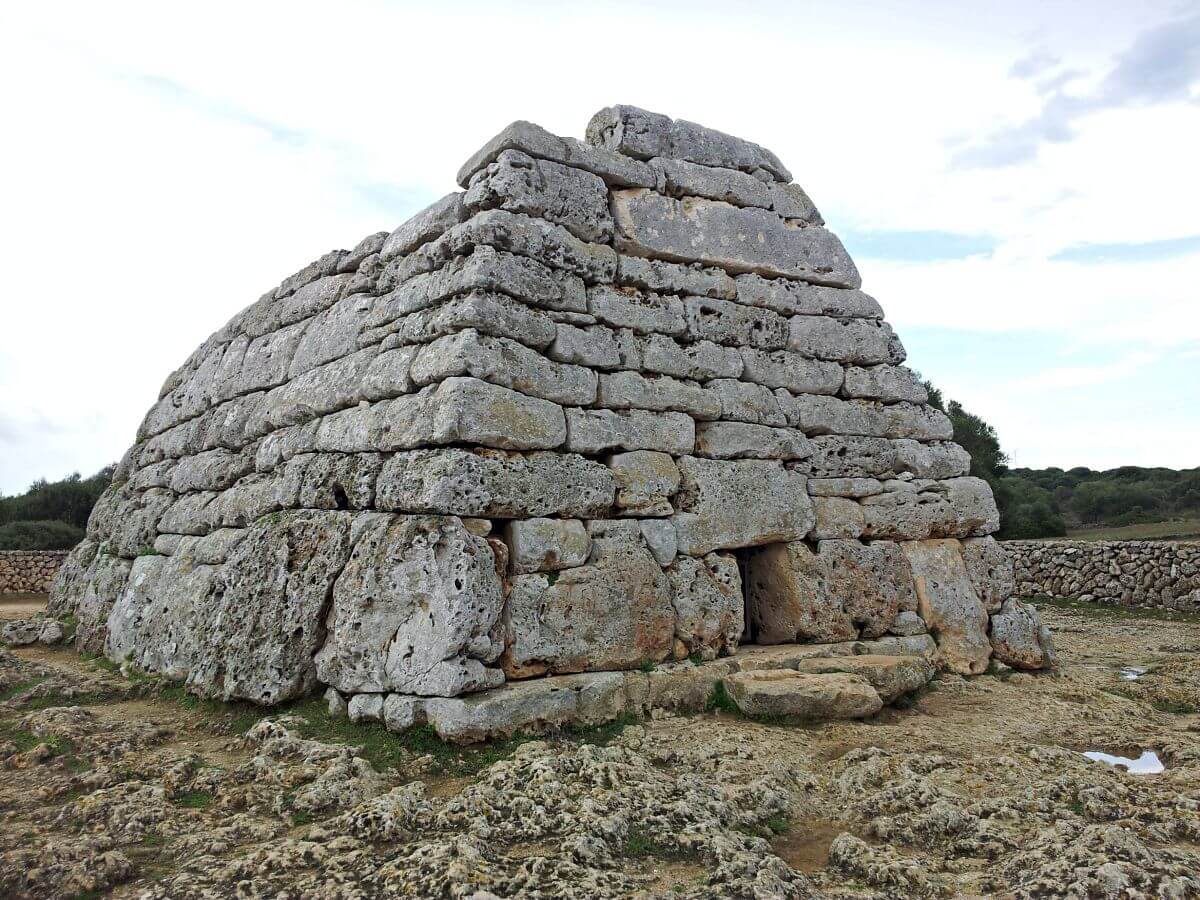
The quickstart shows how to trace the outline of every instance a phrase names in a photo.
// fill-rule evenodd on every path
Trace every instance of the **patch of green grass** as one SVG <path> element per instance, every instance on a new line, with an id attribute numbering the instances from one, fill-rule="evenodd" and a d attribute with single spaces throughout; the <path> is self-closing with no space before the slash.
<path id="1" fill-rule="evenodd" d="M 631 858 L 653 858 L 665 860 L 694 860 L 700 857 L 699 852 L 660 841 L 647 830 L 638 826 L 633 826 L 629 829 L 623 854 Z"/>
<path id="2" fill-rule="evenodd" d="M 559 577 L 559 573 L 555 571 L 551 571 L 546 573 L 545 573 L 547 581 L 548 586 L 553 586 L 557 581 Z"/>
<path id="3" fill-rule="evenodd" d="M 783 816 L 772 816 L 765 820 L 764 825 L 774 834 L 778 835 L 787 833 L 791 831 L 793 827 L 793 822 Z"/>
<path id="4" fill-rule="evenodd" d="M 699 651 L 695 651 L 688 655 L 688 660 L 694 665 L 701 665 L 704 661 L 702 654 Z"/>
<path id="5" fill-rule="evenodd" d="M 610 722 L 599 725 L 589 726 L 573 724 L 568 726 L 566 730 L 569 735 L 581 743 L 605 746 L 618 736 L 626 726 L 636 724 L 639 720 L 631 713 L 627 712 Z"/>
<path id="6" fill-rule="evenodd" d="M 1068 530 L 1067 538 L 1073 540 L 1159 540 L 1188 539 L 1200 536 L 1200 518 L 1188 518 L 1174 521 L 1148 522 L 1122 526 L 1081 528 Z"/>
<path id="7" fill-rule="evenodd" d="M 80 654 L 80 658 L 85 661 L 91 663 L 98 668 L 110 673 L 119 673 L 120 666 L 102 654 L 84 652 Z"/>
<path id="8" fill-rule="evenodd" d="M 146 833 L 140 842 L 143 847 L 153 848 L 165 846 L 168 842 L 166 838 L 156 833 Z"/>
<path id="9" fill-rule="evenodd" d="M 193 791 L 183 793 L 175 797 L 174 802 L 179 806 L 192 809 L 204 809 L 211 805 L 214 796 L 211 793 L 203 791 Z"/>
<path id="10" fill-rule="evenodd" d="M 743 715 L 740 709 L 730 695 L 722 681 L 717 681 L 706 703 L 706 712 L 720 711 L 740 717 Z"/>
<path id="11" fill-rule="evenodd" d="M 16 683 L 0 691 L 0 702 L 6 702 L 22 692 L 30 688 L 35 686 L 45 680 L 45 676 L 41 676 L 36 678 Z"/>
<path id="12" fill-rule="evenodd" d="M 657 665 L 654 661 L 648 660 L 643 662 L 638 666 L 639 670 L 646 673 L 654 671 L 657 667 Z"/>
<path id="13" fill-rule="evenodd" d="M 1158 711 L 1171 714 L 1186 715 L 1200 713 L 1200 705 L 1188 701 L 1169 699 L 1158 699 L 1151 702 L 1152 707 Z"/>
<path id="14" fill-rule="evenodd" d="M 1040 596 L 1026 599 L 1036 606 L 1064 610 L 1098 618 L 1144 620 L 1200 623 L 1200 613 L 1158 608 L 1119 606 Z"/>
<path id="15" fill-rule="evenodd" d="M 32 698 L 24 704 L 25 708 L 32 710 L 41 710 L 55 707 L 96 705 L 114 700 L 114 694 L 102 692 L 87 692 L 71 695 L 64 693 L 54 692 L 41 696 Z"/>
<path id="16" fill-rule="evenodd" d="M 90 769 L 90 764 L 76 756 L 76 745 L 68 738 L 57 736 L 40 736 L 24 729 L 0 725 L 0 740 L 12 742 L 19 753 L 25 753 L 43 744 L 48 746 L 51 758 L 60 758 L 67 769 L 76 774 Z"/>
<path id="17" fill-rule="evenodd" d="M 298 827 L 310 824 L 317 821 L 317 817 L 310 812 L 302 811 L 298 811 L 290 814 L 290 819 L 291 823 L 294 827 Z"/>

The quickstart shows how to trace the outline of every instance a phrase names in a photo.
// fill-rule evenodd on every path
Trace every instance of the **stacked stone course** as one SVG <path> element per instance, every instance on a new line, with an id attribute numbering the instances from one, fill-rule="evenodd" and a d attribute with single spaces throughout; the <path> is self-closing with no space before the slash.
<path id="1" fill-rule="evenodd" d="M 987 483 L 968 475 L 969 458 L 905 361 L 905 352 L 840 242 L 773 154 L 754 143 L 631 107 L 612 107 L 594 116 L 584 141 L 557 137 L 525 121 L 506 128 L 459 170 L 461 187 L 392 232 L 370 235 L 352 250 L 331 252 L 289 278 L 216 332 L 167 380 L 57 584 L 53 607 L 77 614 L 79 645 L 186 681 L 198 693 L 274 704 L 324 684 L 353 699 L 350 712 L 401 726 L 426 716 L 448 734 L 480 704 L 508 702 L 524 678 L 617 672 L 559 685 L 552 712 L 520 713 L 542 722 L 581 714 L 580 692 L 609 684 L 596 716 L 655 705 L 634 670 L 730 655 L 745 641 L 834 644 L 935 635 L 943 663 L 966 674 L 983 671 L 993 653 L 1029 669 L 1048 664 L 1048 638 L 1026 612 L 1023 656 L 988 640 L 991 619 L 1014 614 L 1011 569 L 992 538 L 999 518 Z"/>
<path id="2" fill-rule="evenodd" d="M 67 555 L 66 551 L 20 550 L 0 551 L 0 594 L 9 593 L 40 593 L 47 592 L 58 569 Z"/>
<path id="3" fill-rule="evenodd" d="M 1184 610 L 1200 610 L 1200 542 L 1150 541 L 1007 541 L 1004 545 L 1014 560 L 1018 590 L 1024 596 L 1044 596 L 1113 605 L 1155 607 Z"/>

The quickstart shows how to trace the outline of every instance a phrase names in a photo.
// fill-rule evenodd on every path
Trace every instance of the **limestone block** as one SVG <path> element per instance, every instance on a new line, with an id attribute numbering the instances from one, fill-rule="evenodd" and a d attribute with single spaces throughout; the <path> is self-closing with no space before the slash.
<path id="1" fill-rule="evenodd" d="M 946 414 L 935 408 L 902 402 L 881 407 L 885 423 L 882 434 L 890 438 L 899 439 L 914 439 L 920 441 L 945 441 L 953 438 L 953 426 Z M 867 401 L 848 401 L 865 404 Z"/>
<path id="2" fill-rule="evenodd" d="M 420 348 L 416 346 L 404 346 L 379 353 L 374 355 L 362 376 L 359 391 L 361 398 L 370 401 L 393 398 L 417 390 L 410 374 L 412 362 Z"/>
<path id="3" fill-rule="evenodd" d="M 843 384 L 843 367 L 836 362 L 812 359 L 784 350 L 768 352 L 743 346 L 739 351 L 744 364 L 742 379 L 773 389 L 782 388 L 796 394 L 808 394 L 829 395 L 836 394 Z"/>
<path id="4" fill-rule="evenodd" d="M 702 556 L 714 550 L 744 547 L 801 539 L 811 530 L 814 520 L 812 505 L 807 493 L 805 476 L 789 471 L 776 461 L 744 460 L 712 460 L 684 456 L 678 462 L 682 477 L 681 487 L 675 498 L 676 514 L 672 517 L 678 537 L 679 552 L 691 556 Z"/>
<path id="5" fill-rule="evenodd" d="M 502 251 L 486 245 L 478 245 L 468 255 L 451 257 L 439 268 L 406 276 L 406 260 L 398 260 L 390 266 L 381 282 L 381 289 L 388 292 L 379 301 L 369 323 L 376 326 L 409 313 L 424 309 L 450 297 L 475 290 L 502 293 L 546 310 L 586 312 L 586 296 L 583 281 L 578 275 L 553 269 L 531 258 Z"/>
<path id="6" fill-rule="evenodd" d="M 920 615 L 935 638 L 943 662 L 953 671 L 963 675 L 978 674 L 986 670 L 992 650 L 987 634 L 988 615 L 970 581 L 957 540 L 904 541 L 901 547 L 911 566 Z"/>
<path id="7" fill-rule="evenodd" d="M 682 642 L 688 654 L 699 654 L 702 659 L 709 660 L 736 650 L 744 625 L 744 607 L 741 578 L 736 560 L 731 554 L 711 553 L 701 559 L 685 556 L 677 558 L 666 571 L 672 586 L 672 600 L 675 611 L 675 638 Z"/>
<path id="8" fill-rule="evenodd" d="M 415 450 L 395 454 L 385 463 L 377 484 L 376 505 L 378 509 L 492 518 L 521 518 L 556 515 L 569 517 L 590 518 L 604 515 L 614 503 L 615 483 L 609 468 L 574 454 L 539 452 L 523 454 L 483 450 L 469 451 L 454 447 L 437 450 Z"/>
<path id="9" fill-rule="evenodd" d="M 81 652 L 104 653 L 108 635 L 108 622 L 114 606 L 126 590 L 132 569 L 132 564 L 129 560 L 102 553 L 97 554 L 87 568 L 82 589 L 73 605 L 72 613 L 77 619 L 75 646 Z M 147 556 L 138 558 L 152 560 L 160 558 Z"/>
<path id="10" fill-rule="evenodd" d="M 868 365 L 886 363 L 898 364 L 904 361 L 904 351 L 889 324 L 880 320 L 853 318 L 834 318 L 829 316 L 799 315 L 789 319 L 789 336 L 787 348 L 804 356 L 856 365 Z"/>
<path id="11" fill-rule="evenodd" d="M 331 308 L 309 320 L 308 324 L 292 358 L 289 370 L 289 377 L 293 378 L 316 367 L 352 353 L 359 348 L 359 335 L 364 329 L 377 301 L 373 296 L 366 294 L 354 294 L 337 301 Z"/>
<path id="12" fill-rule="evenodd" d="M 178 493 L 206 490 L 222 490 L 231 486 L 241 477 L 254 470 L 254 452 L 233 452 L 223 449 L 213 449 L 181 460 L 174 466 L 169 488 Z"/>
<path id="13" fill-rule="evenodd" d="M 860 537 L 865 527 L 865 518 L 862 507 L 856 500 L 847 498 L 818 496 L 813 498 L 815 523 L 811 536 L 817 540 L 840 539 L 854 539 Z"/>
<path id="14" fill-rule="evenodd" d="M 669 498 L 679 489 L 681 478 L 679 469 L 670 455 L 657 451 L 640 450 L 614 454 L 608 458 L 607 465 L 612 471 L 617 487 L 615 504 L 625 515 L 646 516 L 670 516 L 674 511 Z"/>
<path id="15" fill-rule="evenodd" d="M 618 259 L 616 281 L 619 285 L 636 288 L 649 292 L 689 295 L 727 299 L 737 299 L 736 281 L 721 269 L 682 265 L 661 260 L 621 255 Z"/>
<path id="16" fill-rule="evenodd" d="M 904 367 L 883 364 L 868 367 L 848 366 L 845 371 L 844 395 L 851 398 L 877 399 L 888 404 L 902 401 L 924 405 L 928 400 L 928 392 L 925 386 L 911 370 Z"/>
<path id="17" fill-rule="evenodd" d="M 287 381 L 292 360 L 307 327 L 307 323 L 302 321 L 276 331 L 265 334 L 250 341 L 240 362 L 225 387 L 219 384 L 215 387 L 216 396 L 229 397 L 275 387 Z"/>
<path id="18" fill-rule="evenodd" d="M 847 401 L 836 397 L 821 395 L 794 395 L 780 387 L 774 394 L 789 426 L 802 430 L 810 436 L 829 434 L 841 435 L 884 436 L 887 429 L 888 417 L 879 405 L 866 401 Z"/>
<path id="19" fill-rule="evenodd" d="M 556 325 L 546 314 L 501 294 L 474 292 L 450 300 L 438 306 L 411 314 L 395 323 L 395 334 L 402 343 L 426 343 L 442 336 L 469 329 L 497 337 L 507 337 L 536 349 L 545 348 L 556 336 Z"/>
<path id="20" fill-rule="evenodd" d="M 379 723 L 384 721 L 384 715 L 385 695 L 377 693 L 355 694 L 347 703 L 347 716 L 354 724 L 373 723 Z"/>
<path id="21" fill-rule="evenodd" d="M 596 285 L 588 289 L 588 311 L 600 321 L 616 328 L 628 328 L 639 334 L 658 333 L 669 335 L 682 335 L 686 327 L 683 302 L 679 298 L 669 295 L 642 292 L 629 288 L 619 288 L 608 285 Z"/>
<path id="22" fill-rule="evenodd" d="M 787 419 L 777 397 L 766 387 L 748 382 L 729 379 L 714 379 L 704 387 L 719 400 L 721 408 L 721 419 L 777 427 L 788 425 Z"/>
<path id="23" fill-rule="evenodd" d="M 495 160 L 472 176 L 463 203 L 469 214 L 484 209 L 499 208 L 540 218 L 563 226 L 581 240 L 606 243 L 612 236 L 612 217 L 608 207 L 607 187 L 601 178 L 591 173 L 547 160 L 534 158 L 518 150 L 508 149 L 499 153 Z"/>
<path id="24" fill-rule="evenodd" d="M 793 183 L 774 183 L 768 185 L 771 201 L 771 209 L 786 219 L 797 219 L 805 223 L 815 225 L 825 225 L 824 220 L 807 193 L 800 185 Z"/>
<path id="25" fill-rule="evenodd" d="M 663 158 L 684 160 L 702 165 L 735 169 L 754 174 L 763 171 L 779 182 L 791 182 L 791 176 L 773 153 L 757 144 L 684 120 L 673 120 L 666 116 L 625 104 L 604 108 L 593 116 L 586 128 L 587 143 L 640 159 Z"/>
<path id="26" fill-rule="evenodd" d="M 315 659 L 319 680 L 347 693 L 395 691 L 408 694 L 448 696 L 498 685 L 503 679 L 499 670 L 486 667 L 503 649 L 491 636 L 503 608 L 503 590 L 488 540 L 470 534 L 457 517 L 429 516 L 373 516 L 362 525 L 347 563 L 334 588 L 328 619 L 329 635 Z"/>
<path id="27" fill-rule="evenodd" d="M 346 295 L 354 276 L 342 274 L 325 277 L 300 287 L 290 297 L 282 298 L 276 303 L 277 314 L 276 320 L 269 323 L 263 323 L 268 327 L 262 333 L 298 323 L 330 308 L 339 300 Z M 246 330 L 251 337 L 256 337 L 258 332 L 248 326 Z"/>
<path id="28" fill-rule="evenodd" d="M 274 296 L 281 299 L 286 298 L 302 291 L 305 287 L 318 280 L 331 275 L 337 271 L 347 251 L 341 250 L 335 250 L 323 255 L 315 261 L 282 281 L 274 292 Z"/>
<path id="29" fill-rule="evenodd" d="M 348 273 L 357 271 L 366 259 L 372 256 L 377 256 L 389 236 L 389 232 L 381 231 L 367 236 L 363 239 L 345 256 L 341 260 L 337 268 L 337 273 Z"/>
<path id="30" fill-rule="evenodd" d="M 556 323 L 556 337 L 545 352 L 549 358 L 560 363 L 573 364 L 594 368 L 615 368 L 620 365 L 621 359 L 620 349 L 615 332 L 605 326 L 596 324 L 580 327 L 565 323 Z"/>
<path id="31" fill-rule="evenodd" d="M 295 455 L 283 466 L 281 489 L 288 498 L 294 498 L 295 506 L 311 509 L 340 510 L 363 510 L 372 508 L 374 504 L 376 480 L 383 463 L 383 455 L 376 453 L 315 453 Z"/>
<path id="32" fill-rule="evenodd" d="M 75 614 L 75 609 L 93 575 L 92 566 L 100 547 L 99 542 L 87 536 L 68 552 L 55 574 L 49 592 L 47 611 L 49 615 L 60 618 L 64 618 Z"/>
<path id="33" fill-rule="evenodd" d="M 949 442 L 923 443 L 913 440 L 893 440 L 896 472 L 908 472 L 920 478 L 945 479 L 968 474 L 970 466 L 970 455 L 957 444 Z"/>
<path id="34" fill-rule="evenodd" d="M 517 121 L 508 126 L 473 155 L 460 169 L 457 176 L 458 183 L 465 187 L 473 175 L 493 162 L 506 150 L 517 150 L 534 157 L 559 163 L 589 172 L 602 177 L 606 183 L 626 187 L 652 187 L 655 182 L 654 173 L 647 164 L 603 147 L 591 146 L 576 139 L 559 137 L 530 122 Z"/>
<path id="35" fill-rule="evenodd" d="M 504 538 L 510 552 L 510 569 L 513 573 L 520 574 L 560 570 L 585 565 L 591 552 L 591 539 L 581 521 L 574 519 L 531 518 L 509 522 L 505 527 Z"/>
<path id="36" fill-rule="evenodd" d="M 808 489 L 811 497 L 831 497 L 860 498 L 884 492 L 883 483 L 877 479 L 871 478 L 839 477 L 835 478 L 810 478 L 808 482 Z"/>
<path id="37" fill-rule="evenodd" d="M 918 656 L 851 655 L 809 659 L 798 661 L 796 668 L 799 672 L 816 674 L 841 673 L 856 675 L 868 682 L 877 692 L 884 704 L 889 704 L 900 697 L 920 689 L 931 681 L 935 673 L 935 667 L 927 660 Z"/>
<path id="38" fill-rule="evenodd" d="M 904 636 L 922 635 L 926 633 L 926 627 L 924 622 L 916 612 L 910 611 L 900 611 L 888 632 L 893 635 Z"/>
<path id="39" fill-rule="evenodd" d="M 940 659 L 937 644 L 932 636 L 926 633 L 907 636 L 887 636 L 874 640 L 860 641 L 853 644 L 854 652 L 864 654 L 895 656 L 900 655 L 920 656 L 938 665 Z"/>
<path id="40" fill-rule="evenodd" d="M 688 414 L 673 412 L 654 412 L 634 409 L 620 410 L 566 409 L 567 427 L 567 438 L 564 448 L 570 452 L 594 455 L 610 449 L 633 450 L 657 450 L 677 456 L 691 454 L 695 445 L 695 422 Z"/>
<path id="41" fill-rule="evenodd" d="M 394 732 L 403 732 L 414 725 L 425 722 L 426 717 L 425 706 L 427 702 L 423 699 L 400 694 L 388 694 L 384 699 L 382 707 L 382 718 L 387 730 Z"/>
<path id="42" fill-rule="evenodd" d="M 564 270 L 579 276 L 589 283 L 611 283 L 616 269 L 616 254 L 612 247 L 583 241 L 561 226 L 539 219 L 498 209 L 483 212 L 452 228 L 441 238 L 420 251 L 435 262 L 432 268 L 438 268 L 437 262 L 468 253 L 477 246 L 484 245 L 531 258 L 551 268 Z"/>
<path id="43" fill-rule="evenodd" d="M 704 340 L 693 343 L 681 343 L 669 336 L 661 334 L 652 334 L 637 338 L 640 360 L 640 367 L 646 371 L 673 376 L 679 378 L 703 381 L 720 378 L 738 378 L 743 372 L 743 362 L 741 356 L 735 348 L 723 347 L 710 341 Z"/>
<path id="44" fill-rule="evenodd" d="M 728 676 L 724 680 L 729 696 L 744 714 L 757 717 L 802 719 L 807 720 L 851 719 L 870 717 L 883 708 L 883 702 L 875 690 L 862 676 L 845 673 L 814 674 L 782 669 L 741 672 Z"/>
<path id="45" fill-rule="evenodd" d="M 1000 611 L 991 616 L 990 640 L 993 654 L 1001 662 L 1014 668 L 1024 670 L 1050 669 L 1057 667 L 1057 659 L 1050 630 L 1040 622 L 1036 608 L 1015 598 L 1005 600 Z"/>
<path id="46" fill-rule="evenodd" d="M 247 700 L 262 704 L 275 704 L 307 694 L 317 685 L 313 657 L 325 641 L 325 607 L 350 553 L 351 514 L 336 512 L 284 513 L 278 521 L 264 521 L 251 526 L 230 555 L 224 570 L 223 589 L 207 598 L 207 605 L 186 617 L 187 627 L 204 629 L 192 638 L 196 646 L 187 677 L 188 688 L 204 696 Z M 198 606 L 201 598 L 193 594 L 189 600 Z"/>
<path id="47" fill-rule="evenodd" d="M 288 382 L 265 393 L 262 400 L 248 416 L 243 429 L 248 436 L 263 436 L 275 429 L 304 423 L 317 417 L 351 406 L 364 397 L 362 387 L 377 359 L 376 351 L 372 349 L 356 352 L 335 361 L 313 368 Z M 412 387 L 405 381 L 400 385 L 403 389 L 384 394 L 389 397 L 405 392 Z M 231 410 L 226 413 L 226 418 L 239 416 L 241 411 Z M 376 399 L 381 392 L 375 391 L 370 399 Z"/>
<path id="48" fill-rule="evenodd" d="M 153 544 L 160 522 L 176 501 L 171 491 L 154 488 L 139 493 L 120 485 L 113 484 L 105 490 L 95 507 L 88 522 L 87 535 L 97 541 L 108 542 L 104 552 L 128 558 L 137 557 Z"/>
<path id="49" fill-rule="evenodd" d="M 772 310 L 785 316 L 802 315 L 881 319 L 883 315 L 882 309 L 875 299 L 859 290 L 852 290 L 783 279 L 768 279 L 756 274 L 743 274 L 736 278 L 736 298 L 740 303 Z"/>
<path id="50" fill-rule="evenodd" d="M 563 570 L 553 577 L 542 574 L 513 576 L 505 610 L 506 648 L 502 664 L 509 678 L 588 671 L 630 669 L 665 659 L 672 650 L 675 616 L 670 582 L 639 537 L 616 534 L 593 538 L 591 559 L 585 566 Z"/>
<path id="51" fill-rule="evenodd" d="M 639 527 L 642 537 L 653 556 L 660 566 L 666 568 L 677 558 L 678 546 L 674 524 L 668 520 L 649 518 L 638 521 Z"/>
<path id="52" fill-rule="evenodd" d="M 859 273 L 838 238 L 820 226 L 799 227 L 766 210 L 736 207 L 714 201 L 692 198 L 681 201 L 642 189 L 614 191 L 610 197 L 615 223 L 614 247 L 622 253 L 660 258 L 675 262 L 720 266 L 730 273 L 752 272 L 764 275 L 796 278 L 823 284 L 857 289 L 861 283 Z"/>
<path id="53" fill-rule="evenodd" d="M 748 613 L 757 643 L 768 644 L 803 642 L 836 642 L 856 639 L 859 633 L 838 598 L 831 596 L 827 588 L 827 574 L 822 560 L 802 541 L 771 544 L 751 553 L 747 565 L 747 597 Z"/>
<path id="54" fill-rule="evenodd" d="M 720 398 L 694 382 L 683 381 L 663 375 L 644 375 L 630 370 L 599 374 L 596 406 L 618 410 L 633 409 L 684 412 L 697 419 L 710 420 L 719 418 L 722 412 Z"/>
<path id="55" fill-rule="evenodd" d="M 918 540 L 932 535 L 941 536 L 953 530 L 954 512 L 943 493 L 924 491 L 889 491 L 884 493 L 866 497 L 861 500 L 864 514 L 864 537 L 894 540 Z"/>
<path id="56" fill-rule="evenodd" d="M 458 376 L 470 376 L 526 395 L 565 405 L 586 406 L 596 400 L 597 376 L 587 368 L 555 362 L 515 341 L 481 334 L 473 328 L 438 339 L 421 348 L 412 361 L 410 375 L 414 383 L 422 386 Z"/>
<path id="57" fill-rule="evenodd" d="M 667 158 L 654 158 L 648 162 L 657 175 L 658 190 L 669 196 L 680 198 L 692 196 L 725 202 L 737 206 L 748 206 L 771 209 L 773 196 L 767 183 L 747 173 L 732 169 L 692 163 L 682 160 Z"/>
<path id="58" fill-rule="evenodd" d="M 954 534 L 959 537 L 984 536 L 999 530 L 999 514 L 989 485 L 982 479 L 970 476 L 950 479 L 941 482 L 946 498 L 953 511 L 955 527 Z"/>
<path id="59" fill-rule="evenodd" d="M 385 263 L 393 258 L 406 255 L 426 243 L 436 238 L 466 218 L 461 192 L 453 192 L 432 204 L 395 229 L 384 242 L 380 250 L 380 260 Z"/>
<path id="60" fill-rule="evenodd" d="M 683 299 L 685 323 L 684 337 L 690 341 L 710 340 L 718 344 L 737 348 L 751 347 L 767 351 L 783 349 L 787 344 L 789 331 L 788 320 L 769 310 L 752 307 L 726 300 L 690 296 Z"/>
<path id="61" fill-rule="evenodd" d="M 963 560 L 975 591 L 988 612 L 993 614 L 999 611 L 1003 603 L 1016 593 L 1016 579 L 1012 560 L 1005 548 L 991 537 L 965 539 L 961 543 Z"/>
<path id="62" fill-rule="evenodd" d="M 802 459 L 812 454 L 812 447 L 803 433 L 793 429 L 779 428 L 743 422 L 701 422 L 696 426 L 695 456 L 717 459 L 754 458 L 761 459 Z"/>
<path id="63" fill-rule="evenodd" d="M 910 566 L 898 545 L 887 541 L 875 541 L 865 544 L 855 540 L 821 540 L 818 545 L 818 553 L 826 573 L 826 587 L 831 599 L 840 604 L 865 639 L 878 638 L 889 631 L 901 611 L 916 611 L 917 603 Z"/>

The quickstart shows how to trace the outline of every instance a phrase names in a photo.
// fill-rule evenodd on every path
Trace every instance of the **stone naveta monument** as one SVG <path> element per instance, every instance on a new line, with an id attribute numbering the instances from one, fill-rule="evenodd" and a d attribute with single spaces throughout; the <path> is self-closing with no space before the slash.
<path id="1" fill-rule="evenodd" d="M 746 140 L 627 105 L 594 115 L 581 142 L 517 121 L 484 146 L 457 173 L 461 188 L 396 228 L 320 258 L 241 311 L 170 375 L 53 587 L 50 613 L 77 618 L 77 647 L 178 680 L 200 695 L 275 705 L 325 686 L 333 706 L 397 730 L 425 721 L 452 741 L 665 710 L 701 710 L 719 684 L 746 713 L 809 717 L 868 715 L 931 678 L 936 665 L 964 675 L 984 672 L 992 658 L 1023 670 L 1053 666 L 1053 647 L 1033 608 L 1017 601 L 1011 563 L 992 537 L 999 517 L 987 482 L 968 475 L 970 459 L 905 362 L 905 352 L 838 239 L 774 153 Z"/>

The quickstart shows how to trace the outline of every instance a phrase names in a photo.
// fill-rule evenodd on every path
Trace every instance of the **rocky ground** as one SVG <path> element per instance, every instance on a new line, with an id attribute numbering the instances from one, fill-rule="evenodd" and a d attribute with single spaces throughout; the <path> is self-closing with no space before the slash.
<path id="1" fill-rule="evenodd" d="M 1036 676 L 1000 671 L 971 680 L 942 675 L 904 710 L 887 710 L 870 721 L 802 727 L 752 722 L 720 711 L 458 751 L 419 731 L 403 738 L 330 718 L 316 700 L 277 713 L 194 701 L 171 684 L 126 675 L 67 651 L 33 646 L 0 651 L 0 897 L 664 897 L 955 896 L 1190 897 L 1200 889 L 1200 619 L 1058 606 L 1041 608 L 1058 639 L 1062 673 Z M 1153 748 L 1167 767 L 1162 774 L 1137 776 L 1082 757 L 1086 749 L 1134 757 Z M 1134 681 L 1121 678 L 1127 665 L 1149 670 Z"/>

